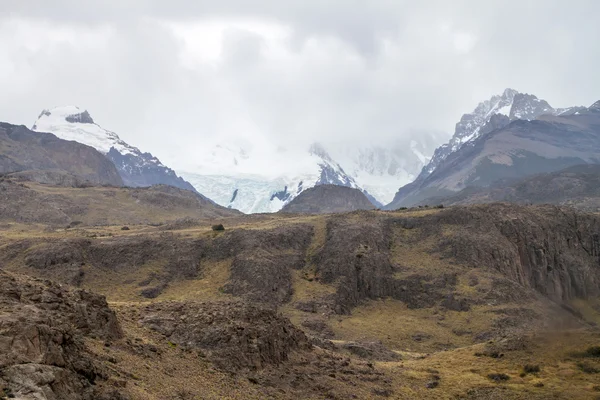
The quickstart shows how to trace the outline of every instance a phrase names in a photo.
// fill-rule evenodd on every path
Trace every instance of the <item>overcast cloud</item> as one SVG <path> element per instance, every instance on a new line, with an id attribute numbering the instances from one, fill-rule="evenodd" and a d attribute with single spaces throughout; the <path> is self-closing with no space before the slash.
<path id="1" fill-rule="evenodd" d="M 31 126 L 41 109 L 70 104 L 86 108 L 99 124 L 118 133 L 123 139 L 157 155 L 166 163 L 181 169 L 193 164 L 194 152 L 214 136 L 240 137 L 290 147 L 304 145 L 312 140 L 385 142 L 393 138 L 430 130 L 451 133 L 457 120 L 480 101 L 509 87 L 547 99 L 553 106 L 588 105 L 600 98 L 600 23 L 600 2 L 594 0 L 446 1 L 363 0 L 185 1 L 97 0 L 93 1 L 1 0 L 0 5 L 0 120 Z"/>

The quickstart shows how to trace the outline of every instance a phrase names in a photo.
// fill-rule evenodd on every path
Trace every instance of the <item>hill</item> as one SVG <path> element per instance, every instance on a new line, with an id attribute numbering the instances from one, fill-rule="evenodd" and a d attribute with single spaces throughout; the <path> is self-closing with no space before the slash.
<path id="1" fill-rule="evenodd" d="M 318 185 L 300 193 L 300 194 L 282 208 L 281 212 L 288 213 L 317 214 L 335 213 L 359 210 L 368 210 L 376 208 L 373 205 L 361 190 L 348 187 L 333 185 Z"/>
<path id="2" fill-rule="evenodd" d="M 157 185 L 146 188 L 100 187 L 79 182 L 73 176 L 50 173 L 53 180 L 63 179 L 64 183 L 75 184 L 75 187 L 65 186 L 54 186 L 36 182 L 23 180 L 31 178 L 27 172 L 0 177 L 0 221 L 33 224 L 45 224 L 53 226 L 65 226 L 71 224 L 98 225 L 157 224 L 184 218 L 191 219 L 202 219 L 219 218 L 238 215 L 241 213 L 217 205 L 197 193 L 165 185 Z M 39 173 L 33 174 L 39 178 Z"/>

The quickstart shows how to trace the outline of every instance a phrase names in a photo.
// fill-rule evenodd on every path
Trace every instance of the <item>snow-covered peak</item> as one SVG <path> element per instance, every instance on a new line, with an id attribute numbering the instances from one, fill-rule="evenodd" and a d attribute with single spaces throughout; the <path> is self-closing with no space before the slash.
<path id="1" fill-rule="evenodd" d="M 117 134 L 101 127 L 95 123 L 87 110 L 83 110 L 76 106 L 63 106 L 50 109 L 43 110 L 34 124 L 32 130 L 40 132 L 49 132 L 64 140 L 70 140 L 85 144 L 95 148 L 103 154 L 107 154 L 113 146 L 121 155 L 132 154 L 141 154 L 140 150 L 135 147 L 131 146 L 119 138 Z"/>
<path id="2" fill-rule="evenodd" d="M 600 112 L 600 100 L 590 106 L 589 109 L 591 111 Z"/>
<path id="3" fill-rule="evenodd" d="M 545 100 L 539 99 L 534 95 L 519 92 L 508 87 L 501 95 L 496 95 L 482 102 L 470 113 L 464 114 L 456 126 L 454 134 L 448 143 L 437 148 L 431 160 L 421 173 L 420 178 L 423 178 L 432 173 L 442 161 L 452 153 L 457 151 L 466 144 L 471 144 L 484 133 L 483 129 L 495 115 L 502 115 L 508 117 L 509 121 L 520 120 L 532 120 L 546 114 L 555 115 L 568 115 L 576 113 L 583 107 L 575 107 L 554 109 Z"/>

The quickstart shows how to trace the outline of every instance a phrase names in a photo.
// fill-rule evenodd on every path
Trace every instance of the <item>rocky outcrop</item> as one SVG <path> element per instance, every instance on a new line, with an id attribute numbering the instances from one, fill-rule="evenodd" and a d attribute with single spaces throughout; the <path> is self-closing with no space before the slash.
<path id="1" fill-rule="evenodd" d="M 209 359 L 222 369 L 236 371 L 241 369 L 258 370 L 270 365 L 278 365 L 288 360 L 291 352 L 295 351 L 310 350 L 311 346 L 303 332 L 295 327 L 288 319 L 278 315 L 275 311 L 240 302 L 199 303 L 195 302 L 180 303 L 176 302 L 156 303 L 143 308 L 141 323 L 166 336 L 169 341 L 184 348 L 200 350 L 207 355 Z"/>
<path id="2" fill-rule="evenodd" d="M 219 290 L 249 302 L 277 306 L 291 301 L 294 294 L 294 275 L 328 286 L 321 297 L 299 299 L 292 305 L 303 311 L 328 315 L 335 313 L 346 314 L 366 300 L 390 297 L 402 301 L 410 308 L 435 308 L 463 312 L 484 298 L 499 304 L 528 299 L 536 292 L 558 303 L 599 295 L 600 220 L 594 215 L 578 213 L 570 209 L 547 206 L 526 206 L 493 204 L 432 210 L 423 216 L 406 217 L 402 213 L 362 212 L 324 217 L 325 231 L 317 234 L 313 225 L 306 223 L 285 223 L 275 228 L 263 229 L 228 229 L 211 237 L 183 237 L 167 232 L 157 235 L 142 234 L 100 239 L 69 239 L 46 241 L 27 239 L 4 246 L 0 261 L 15 263 L 21 256 L 24 264 L 42 276 L 58 276 L 66 282 L 78 285 L 91 269 L 109 273 L 132 272 L 151 263 L 154 267 L 152 276 L 139 276 L 139 287 L 145 296 L 156 297 L 172 282 L 198 278 L 211 265 L 225 262 L 229 276 Z M 461 265 L 460 269 L 435 270 L 414 268 L 404 263 L 403 254 L 393 249 L 400 245 L 398 235 L 405 235 L 402 245 L 414 246 L 429 242 L 428 248 L 420 249 L 431 257 L 448 259 L 448 265 Z M 494 280 L 485 291 L 471 297 L 459 293 L 458 286 L 461 280 L 469 281 L 468 270 L 484 268 L 494 274 Z"/>
<path id="3" fill-rule="evenodd" d="M 319 185 L 302 192 L 289 203 L 282 208 L 281 212 L 290 213 L 320 214 L 345 212 L 359 210 L 368 210 L 376 208 L 361 190 L 348 187 L 333 185 Z"/>
<path id="4" fill-rule="evenodd" d="M 452 227 L 453 233 L 440 243 L 440 249 L 451 256 L 474 267 L 484 266 L 497 270 L 504 276 L 524 287 L 529 287 L 557 302 L 569 301 L 575 298 L 588 298 L 600 295 L 600 218 L 590 214 L 579 214 L 573 210 L 551 206 L 528 207 L 503 204 L 488 205 L 454 208 L 424 219 L 422 223 L 432 226 L 446 225 Z"/>
<path id="5" fill-rule="evenodd" d="M 89 399 L 108 398 L 119 399 L 123 398 L 118 392 L 103 387 L 102 382 L 106 380 L 108 373 L 87 351 L 83 341 L 84 336 L 108 340 L 119 339 L 123 333 L 114 313 L 109 309 L 104 297 L 80 290 L 71 291 L 53 282 L 10 274 L 0 270 L 0 389 L 14 397 L 22 399 Z"/>

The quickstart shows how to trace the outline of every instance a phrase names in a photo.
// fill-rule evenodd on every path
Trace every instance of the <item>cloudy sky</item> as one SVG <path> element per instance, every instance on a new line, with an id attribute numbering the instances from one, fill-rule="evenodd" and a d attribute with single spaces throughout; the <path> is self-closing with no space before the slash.
<path id="1" fill-rule="evenodd" d="M 508 87 L 538 95 L 555 106 L 588 105 L 600 98 L 600 23 L 600 2 L 593 0 L 445 1 L 353 0 L 195 0 L 93 0 L 1 0 L 0 5 L 0 112 L 0 120 L 31 126 L 42 108 L 71 104 L 88 109 L 97 122 L 143 150 L 151 151 L 175 167 L 189 165 L 195 152 L 214 136 L 256 138 L 286 146 L 302 145 L 316 139 L 383 143 L 411 132 L 442 131 L 451 133 L 457 120 L 479 102 Z"/>

